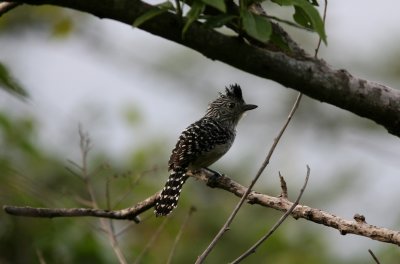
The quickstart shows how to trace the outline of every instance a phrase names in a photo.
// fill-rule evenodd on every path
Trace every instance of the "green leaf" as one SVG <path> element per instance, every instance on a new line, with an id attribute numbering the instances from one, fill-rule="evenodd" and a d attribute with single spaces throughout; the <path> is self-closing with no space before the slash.
<path id="1" fill-rule="evenodd" d="M 12 77 L 9 71 L 6 67 L 6 66 L 1 63 L 0 64 L 0 88 L 4 89 L 6 91 L 21 97 L 23 98 L 27 98 L 28 94 L 24 88 Z"/>
<path id="2" fill-rule="evenodd" d="M 226 12 L 226 8 L 225 1 L 223 0 L 202 0 L 203 4 L 204 2 L 205 4 L 215 8 L 225 13 Z"/>
<path id="3" fill-rule="evenodd" d="M 203 2 L 199 1 L 194 1 L 192 6 L 191 7 L 191 8 L 187 14 L 186 19 L 187 17 L 187 20 L 182 31 L 182 38 L 192 23 L 197 20 L 204 10 L 205 6 L 205 5 Z"/>
<path id="4" fill-rule="evenodd" d="M 327 44 L 327 37 L 326 35 L 323 21 L 317 9 L 311 4 L 306 0 L 293 0 L 293 3 L 295 7 L 295 12 L 294 17 L 295 21 L 301 25 L 305 25 L 310 28 L 311 28 L 316 31 L 325 44 Z M 301 24 L 301 23 L 305 23 L 306 24 Z"/>
<path id="5" fill-rule="evenodd" d="M 294 6 L 295 10 L 293 17 L 296 22 L 301 25 L 308 28 L 312 29 L 317 32 L 321 39 L 327 44 L 327 37 L 326 35 L 323 21 L 318 11 L 314 5 L 318 5 L 318 2 L 315 0 L 272 0 L 272 2 L 282 6 Z"/>
<path id="6" fill-rule="evenodd" d="M 294 20 L 300 25 L 304 27 L 312 29 L 312 25 L 310 20 L 309 19 L 307 15 L 304 11 L 304 10 L 296 6 L 295 7 L 295 12 L 293 15 Z"/>
<path id="7" fill-rule="evenodd" d="M 134 27 L 138 27 L 147 21 L 170 10 L 175 10 L 174 6 L 173 5 L 170 1 L 167 1 L 156 5 L 150 10 L 146 12 L 140 16 L 136 19 L 135 20 L 132 25 Z"/>
<path id="8" fill-rule="evenodd" d="M 263 17 L 250 12 L 246 9 L 242 9 L 241 12 L 242 25 L 244 30 L 252 37 L 255 39 L 265 43 L 269 41 L 272 32 L 272 28 L 271 25 L 269 21 Z"/>
<path id="9" fill-rule="evenodd" d="M 225 14 L 220 14 L 220 15 L 208 17 L 204 25 L 210 28 L 218 28 L 223 26 L 235 18 L 237 17 L 235 15 Z"/>

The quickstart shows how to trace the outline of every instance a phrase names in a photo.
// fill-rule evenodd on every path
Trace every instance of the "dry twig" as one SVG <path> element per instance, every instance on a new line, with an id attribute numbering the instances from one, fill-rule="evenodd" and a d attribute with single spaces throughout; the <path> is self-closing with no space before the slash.
<path id="1" fill-rule="evenodd" d="M 91 142 L 88 133 L 83 132 L 81 125 L 79 125 L 80 148 L 81 152 L 82 160 L 82 165 L 80 166 L 81 170 L 81 176 L 85 183 L 87 190 L 89 194 L 91 203 L 93 208 L 98 209 L 99 207 L 93 187 L 91 183 L 91 176 L 96 174 L 91 175 L 89 172 L 87 159 L 91 148 Z M 126 264 L 128 263 L 120 247 L 119 246 L 112 221 L 112 220 L 108 219 L 100 218 L 100 223 L 104 232 L 107 234 L 109 240 L 112 248 L 120 264 Z M 109 201 L 106 202 L 109 204 Z"/>
<path id="2" fill-rule="evenodd" d="M 189 210 L 189 211 L 175 239 L 174 243 L 172 247 L 168 258 L 167 263 L 168 264 L 172 263 L 172 259 L 177 245 L 183 233 L 183 231 L 188 223 L 191 216 L 196 210 L 196 208 L 192 206 Z"/>
<path id="3" fill-rule="evenodd" d="M 169 218 L 165 218 L 162 223 L 157 229 L 144 248 L 137 258 L 135 260 L 134 264 L 140 264 L 142 259 L 147 252 L 155 242 L 157 238 L 158 238 L 165 226 Z"/>
<path id="4" fill-rule="evenodd" d="M 36 249 L 36 253 L 38 258 L 39 263 L 42 264 L 47 264 L 43 256 L 42 252 L 38 249 Z"/>
<path id="5" fill-rule="evenodd" d="M 306 176 L 305 181 L 296 200 L 285 214 L 281 216 L 281 217 L 269 231 L 267 234 L 266 234 L 258 241 L 244 253 L 232 262 L 233 264 L 238 263 L 247 257 L 256 252 L 256 249 L 271 236 L 293 211 L 298 204 L 302 196 L 307 185 L 310 173 L 310 169 L 308 165 L 307 166 L 307 172 Z M 284 180 L 282 176 L 280 174 L 281 182 L 282 183 L 283 181 L 286 188 L 286 184 Z M 286 195 L 285 199 L 287 199 L 287 188 L 286 191 Z M 284 189 L 283 192 L 285 192 Z"/>
<path id="6" fill-rule="evenodd" d="M 281 188 L 281 192 L 280 197 L 287 199 L 288 197 L 288 191 L 286 182 L 280 172 L 279 173 L 280 182 Z"/>
<path id="7" fill-rule="evenodd" d="M 26 206 L 16 206 L 4 205 L 3 209 L 6 213 L 17 216 L 34 217 L 48 218 L 63 217 L 99 217 L 112 219 L 127 220 L 132 220 L 139 223 L 137 216 L 146 211 L 154 206 L 155 200 L 159 194 L 158 192 L 151 196 L 131 207 L 119 210 L 108 210 L 89 208 L 42 208 Z"/>
<path id="8" fill-rule="evenodd" d="M 380 264 L 380 262 L 373 252 L 372 251 L 371 249 L 368 249 L 368 251 L 374 260 L 376 264 Z"/>
<path id="9" fill-rule="evenodd" d="M 324 5 L 323 18 L 323 22 L 325 28 L 326 20 L 327 10 L 328 4 L 328 0 L 325 0 Z M 315 50 L 314 56 L 317 60 L 317 57 L 320 47 L 322 41 L 321 37 L 319 37 L 317 46 Z"/>

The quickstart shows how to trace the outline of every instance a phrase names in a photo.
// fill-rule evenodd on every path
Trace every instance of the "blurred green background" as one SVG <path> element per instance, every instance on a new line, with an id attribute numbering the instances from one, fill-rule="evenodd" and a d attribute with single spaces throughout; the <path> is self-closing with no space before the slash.
<path id="1" fill-rule="evenodd" d="M 60 8 L 21 6 L 0 18 L 0 61 L 30 95 L 25 101 L 0 89 L 0 204 L 52 207 L 86 207 L 90 197 L 83 181 L 65 168 L 77 170 L 71 162 L 82 163 L 79 147 L 78 124 L 90 134 L 92 146 L 87 160 L 93 186 L 100 208 L 119 209 L 131 206 L 161 189 L 168 175 L 166 162 L 179 134 L 187 125 L 202 116 L 208 103 L 228 84 L 237 82 L 243 87 L 245 100 L 260 106 L 244 118 L 238 128 L 238 137 L 230 152 L 212 167 L 247 186 L 260 165 L 290 109 L 297 93 L 278 84 L 239 71 L 219 62 L 213 62 L 188 49 L 123 24 Z M 311 179 L 301 202 L 351 220 L 356 212 L 365 215 L 367 223 L 400 230 L 400 213 L 395 205 L 400 197 L 399 141 L 374 123 L 332 106 L 305 97 L 265 173 L 254 189 L 272 195 L 280 194 L 278 171 L 283 174 L 288 184 L 290 198 L 295 199 L 304 180 L 307 163 L 311 168 Z M 355 74 L 396 88 L 400 78 L 399 49 L 397 42 L 400 38 L 396 1 L 371 2 L 342 0 L 330 3 L 327 23 L 328 47 L 322 47 L 320 55 L 336 68 L 344 68 Z M 0 211 L 0 263 L 119 263 L 97 218 L 69 218 L 47 219 L 15 217 Z M 302 220 L 289 218 L 282 226 L 246 263 L 374 263 L 367 250 L 371 248 L 383 263 L 397 263 L 400 258 L 398 247 L 351 235 L 341 236 L 338 231 Z M 175 252 L 173 263 L 192 263 L 209 243 L 238 201 L 229 193 L 207 187 L 190 179 L 183 190 L 179 206 L 143 257 L 141 263 L 165 263 L 175 238 L 191 206 L 198 209 L 191 217 Z M 227 263 L 244 251 L 271 227 L 281 214 L 271 209 L 246 205 L 208 259 L 207 263 Z M 121 249 L 129 263 L 133 263 L 143 251 L 163 221 L 148 211 L 142 215 L 142 223 L 136 224 L 125 221 L 112 221 Z M 316 36 L 288 28 L 295 38 L 311 53 L 316 46 Z M 271 13 L 290 18 L 290 11 L 267 6 Z"/>

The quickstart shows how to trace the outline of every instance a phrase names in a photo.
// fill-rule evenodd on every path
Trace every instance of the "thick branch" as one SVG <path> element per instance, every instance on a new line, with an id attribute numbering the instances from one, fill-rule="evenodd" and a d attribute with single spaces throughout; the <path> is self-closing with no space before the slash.
<path id="1" fill-rule="evenodd" d="M 400 232 L 368 224 L 364 221 L 359 221 L 347 220 L 321 210 L 303 205 L 298 205 L 293 211 L 291 215 L 296 219 L 301 218 L 336 229 L 343 235 L 348 234 L 353 234 L 362 236 L 379 241 L 394 244 L 400 246 Z M 56 217 L 89 216 L 131 220 L 140 214 L 150 209 L 154 206 L 158 193 L 155 194 L 132 207 L 117 211 L 112 211 L 80 208 L 70 209 L 60 209 L 40 208 L 9 206 L 3 206 L 3 209 L 10 214 L 19 216 L 42 217 L 49 218 Z M 232 193 L 240 198 L 246 192 L 247 188 L 225 176 L 215 179 L 214 174 L 207 171 L 202 171 L 192 176 L 206 183 L 211 177 L 213 187 L 225 190 Z M 274 197 L 252 191 L 248 197 L 247 202 L 251 204 L 256 204 L 285 212 L 294 204 L 283 197 Z"/>
<path id="2" fill-rule="evenodd" d="M 222 61 L 232 66 L 252 74 L 278 82 L 284 86 L 292 88 L 317 100 L 328 103 L 374 121 L 383 126 L 392 134 L 400 136 L 400 91 L 393 89 L 389 87 L 356 77 L 344 70 L 337 70 L 333 69 L 323 61 L 309 57 L 291 57 L 283 53 L 260 48 L 233 37 L 226 36 L 214 30 L 203 27 L 200 23 L 194 23 L 186 33 L 183 40 L 181 36 L 182 26 L 178 17 L 170 13 L 165 13 L 147 22 L 141 26 L 142 29 L 156 35 L 183 45 L 199 52 L 210 59 Z M 92 14 L 101 18 L 113 19 L 130 25 L 139 16 L 154 7 L 138 0 L 87 0 L 83 1 L 73 0 L 18 0 L 14 2 L 38 5 L 48 4 L 70 8 Z"/>

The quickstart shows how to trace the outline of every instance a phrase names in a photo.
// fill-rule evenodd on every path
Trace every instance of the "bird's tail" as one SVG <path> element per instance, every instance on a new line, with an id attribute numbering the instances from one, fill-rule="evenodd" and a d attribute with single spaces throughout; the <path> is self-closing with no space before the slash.
<path id="1" fill-rule="evenodd" d="M 173 209 L 177 207 L 177 205 L 180 195 L 182 187 L 186 180 L 187 180 L 188 176 L 186 176 L 186 169 L 178 168 L 174 170 L 173 169 L 161 193 L 157 199 L 155 207 L 155 212 L 156 216 L 166 216 L 171 213 Z"/>

